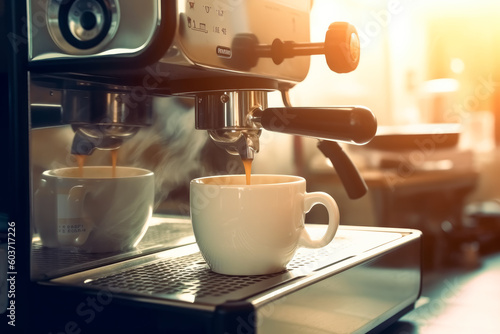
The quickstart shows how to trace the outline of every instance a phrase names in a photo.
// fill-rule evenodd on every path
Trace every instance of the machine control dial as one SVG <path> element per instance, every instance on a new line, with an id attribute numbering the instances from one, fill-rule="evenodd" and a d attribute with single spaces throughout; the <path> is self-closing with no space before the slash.
<path id="1" fill-rule="evenodd" d="M 88 52 L 94 52 L 101 47 L 108 43 L 114 36 L 118 27 L 119 19 L 119 8 L 116 0 L 72 0 L 68 1 L 52 0 L 48 4 L 48 25 L 50 33 L 55 43 L 62 49 L 67 52 L 74 54 L 80 54 Z"/>
<path id="2" fill-rule="evenodd" d="M 360 41 L 355 27 L 347 22 L 335 22 L 330 25 L 325 37 L 325 43 L 307 43 L 283 42 L 278 39 L 274 41 L 271 47 L 271 57 L 276 64 L 280 63 L 286 58 L 304 55 L 324 54 L 328 65 L 333 72 L 340 73 L 347 73 L 356 69 L 358 65 L 360 57 Z"/>
<path id="3" fill-rule="evenodd" d="M 60 25 L 68 25 L 62 29 L 69 30 L 70 34 L 67 39 L 74 38 L 82 42 L 92 41 L 99 37 L 99 36 L 109 24 L 109 19 L 106 14 L 105 9 L 95 0 L 77 0 L 70 6 L 67 16 L 67 22 L 60 22 Z"/>
<path id="4" fill-rule="evenodd" d="M 350 72 L 357 68 L 360 57 L 360 41 L 355 27 L 350 24 L 343 22 L 333 22 L 330 26 L 326 34 L 325 41 L 325 57 L 328 65 L 332 71 L 339 73 L 345 73 Z"/>
<path id="5" fill-rule="evenodd" d="M 235 37 L 232 47 L 235 54 L 233 61 L 233 66 L 244 68 L 251 68 L 256 66 L 259 58 L 271 58 L 275 64 L 279 65 L 286 59 L 300 56 L 321 55 L 325 55 L 327 63 L 331 70 L 337 73 L 347 73 L 355 70 L 359 64 L 360 56 L 360 41 L 355 27 L 349 23 L 343 22 L 335 22 L 330 25 L 325 37 L 325 43 L 299 43 L 292 41 L 283 41 L 279 39 L 275 39 L 271 45 L 260 45 L 255 35 L 249 34 L 241 34 Z"/>

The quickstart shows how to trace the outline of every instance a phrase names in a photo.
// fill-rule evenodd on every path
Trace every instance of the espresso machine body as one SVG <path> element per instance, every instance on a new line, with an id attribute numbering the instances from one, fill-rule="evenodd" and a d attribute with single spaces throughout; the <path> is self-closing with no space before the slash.
<path id="1" fill-rule="evenodd" d="M 324 54 L 331 69 L 339 73 L 354 70 L 359 60 L 359 42 L 352 27 L 344 23 L 332 24 L 323 43 L 311 43 L 309 30 L 312 1 L 164 0 L 44 0 L 10 1 L 0 1 L 5 51 L 1 69 L 3 113 L 1 138 L 6 145 L 9 164 L 2 166 L 2 258 L 2 281 L 8 283 L 0 295 L 0 311 L 3 317 L 2 327 L 20 332 L 93 333 L 111 329 L 126 332 L 190 333 L 365 332 L 387 325 L 412 308 L 420 293 L 420 232 L 416 230 L 341 226 L 333 243 L 320 251 L 299 251 L 285 272 L 271 275 L 235 277 L 215 274 L 209 270 L 198 251 L 188 217 L 155 216 L 144 238 L 134 250 L 109 254 L 83 253 L 42 246 L 34 224 L 33 196 L 37 186 L 33 181 L 31 135 L 40 129 L 70 126 L 73 132 L 70 154 L 90 155 L 97 150 L 116 149 L 143 129 L 151 126 L 154 101 L 157 97 L 174 96 L 193 98 L 195 108 L 195 128 L 208 132 L 210 139 L 230 154 L 251 160 L 258 154 L 261 129 L 319 138 L 321 151 L 333 152 L 338 173 L 350 180 L 358 179 L 352 167 L 339 167 L 348 159 L 332 144 L 336 141 L 364 144 L 375 135 L 376 119 L 369 109 L 358 106 L 344 106 L 324 108 L 293 108 L 287 98 L 288 90 L 306 78 L 309 68 L 309 55 Z M 285 107 L 268 107 L 267 93 L 275 91 L 282 92 Z M 280 115 L 290 115 L 280 127 L 275 124 Z M 349 186 L 359 189 L 364 183 L 353 181 Z M 311 230 L 321 231 L 324 226 L 310 225 Z"/>

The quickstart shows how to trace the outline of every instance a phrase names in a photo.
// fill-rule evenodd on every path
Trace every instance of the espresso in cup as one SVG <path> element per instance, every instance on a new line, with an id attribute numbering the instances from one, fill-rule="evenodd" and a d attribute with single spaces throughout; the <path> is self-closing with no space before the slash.
<path id="1" fill-rule="evenodd" d="M 152 172 L 144 169 L 128 167 L 101 167 L 89 166 L 81 169 L 77 167 L 65 168 L 45 171 L 42 175 L 39 187 L 34 196 L 34 217 L 35 225 L 43 246 L 55 248 L 65 248 L 72 247 L 88 252 L 109 252 L 124 251 L 135 247 L 146 233 L 149 221 L 152 216 L 154 201 L 154 176 Z"/>
<path id="2" fill-rule="evenodd" d="M 298 247 L 319 248 L 326 246 L 333 240 L 339 225 L 339 212 L 337 204 L 330 195 L 320 192 L 306 193 L 306 180 L 298 176 L 275 175 L 252 175 L 251 185 L 246 185 L 246 175 L 229 175 L 208 177 L 192 180 L 190 186 L 190 206 L 192 223 L 196 241 L 204 258 L 213 272 L 230 275 L 262 275 L 284 271 Z M 329 213 L 328 226 L 323 237 L 317 240 L 311 238 L 304 226 L 305 214 L 316 204 L 324 205 Z"/>

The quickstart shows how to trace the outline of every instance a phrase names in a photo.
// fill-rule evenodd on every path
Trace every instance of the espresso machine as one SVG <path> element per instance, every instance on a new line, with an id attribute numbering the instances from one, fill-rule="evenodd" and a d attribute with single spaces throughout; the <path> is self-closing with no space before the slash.
<path id="1" fill-rule="evenodd" d="M 333 242 L 322 250 L 299 250 L 285 272 L 260 276 L 228 276 L 211 273 L 198 250 L 188 217 L 155 215 L 145 236 L 135 249 L 126 252 L 97 254 L 46 248 L 42 245 L 33 224 L 33 194 L 31 134 L 38 129 L 71 126 L 70 154 L 93 155 L 97 150 L 115 150 L 153 123 L 154 98 L 173 96 L 192 99 L 195 109 L 195 129 L 207 132 L 213 142 L 228 153 L 246 160 L 258 159 L 260 134 L 265 130 L 318 138 L 318 147 L 332 162 L 349 195 L 354 199 L 366 193 L 366 186 L 338 142 L 362 145 L 370 141 L 376 133 L 376 118 L 369 109 L 361 106 L 293 107 L 288 96 L 289 90 L 307 77 L 311 55 L 325 55 L 329 69 L 337 73 L 353 72 L 360 59 L 360 44 L 355 28 L 346 22 L 333 22 L 325 33 L 325 41 L 310 42 L 310 20 L 311 0 L 190 0 L 45 0 L 9 1 L 1 1 L 2 36 L 7 52 L 2 54 L 2 138 L 7 147 L 7 163 L 2 166 L 2 284 L 0 307 L 3 328 L 32 333 L 93 333 L 104 331 L 167 333 L 361 333 L 380 330 L 413 308 L 421 292 L 420 231 L 405 229 L 341 226 Z M 281 92 L 284 106 L 269 106 L 268 95 L 272 92 Z M 311 224 L 307 229 L 321 233 L 324 226 Z"/>

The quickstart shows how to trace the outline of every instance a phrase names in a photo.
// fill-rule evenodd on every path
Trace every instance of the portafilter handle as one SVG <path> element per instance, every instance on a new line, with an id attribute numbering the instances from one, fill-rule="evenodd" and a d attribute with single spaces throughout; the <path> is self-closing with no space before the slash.
<path id="1" fill-rule="evenodd" d="M 265 129 L 270 131 L 302 136 L 313 137 L 318 139 L 339 141 L 348 143 L 361 145 L 369 142 L 375 135 L 377 128 L 377 121 L 375 115 L 368 108 L 360 106 L 337 106 L 333 107 L 293 107 L 271 108 L 255 111 L 252 118 L 255 123 L 259 124 Z"/>
<path id="2" fill-rule="evenodd" d="M 367 186 L 357 169 L 337 141 L 347 142 L 353 144 L 364 144 L 370 141 L 375 135 L 377 128 L 376 116 L 367 108 L 359 106 L 346 106 L 323 108 L 307 108 L 291 107 L 286 92 L 283 96 L 286 107 L 282 108 L 271 108 L 255 112 L 255 122 L 261 125 L 264 129 L 296 135 L 313 137 L 319 139 L 318 148 L 332 163 L 350 199 L 360 198 L 367 193 Z"/>

